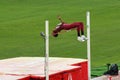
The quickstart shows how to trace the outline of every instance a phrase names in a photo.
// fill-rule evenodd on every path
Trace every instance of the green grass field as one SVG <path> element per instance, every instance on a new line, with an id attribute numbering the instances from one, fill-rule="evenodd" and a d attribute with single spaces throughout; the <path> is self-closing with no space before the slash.
<path id="1" fill-rule="evenodd" d="M 81 21 L 86 25 L 86 11 L 90 10 L 91 14 L 91 54 L 92 68 L 93 74 L 97 74 L 101 75 L 103 69 L 97 69 L 106 65 L 106 63 L 115 63 L 120 64 L 120 36 L 119 38 L 120 30 L 120 0 L 72 0 L 46 0 L 48 1 L 42 0 L 0 0 L 0 59 L 15 57 L 24 56 L 44 56 L 44 42 L 42 38 L 40 36 L 40 32 L 44 31 L 44 24 L 46 19 L 50 21 L 50 34 L 56 25 L 59 22 L 56 17 L 57 15 L 61 15 L 65 22 L 72 23 L 70 22 Z M 82 58 L 87 58 L 86 55 L 87 55 L 86 42 L 82 43 L 77 41 L 77 37 L 76 32 L 74 29 L 73 31 L 59 35 L 59 37 L 55 38 L 50 35 L 50 55 L 52 57 L 63 57 Z M 98 70 L 95 73 L 94 70 Z"/>

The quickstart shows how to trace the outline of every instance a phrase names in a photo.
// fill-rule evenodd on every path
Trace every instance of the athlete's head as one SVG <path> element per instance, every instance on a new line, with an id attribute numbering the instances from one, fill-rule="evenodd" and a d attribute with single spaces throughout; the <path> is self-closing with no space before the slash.
<path id="1" fill-rule="evenodd" d="M 58 36 L 59 31 L 63 24 L 64 23 L 59 23 L 59 25 L 58 23 L 56 27 L 54 31 L 53 29 L 52 35 L 55 37 L 59 37 Z"/>
<path id="2" fill-rule="evenodd" d="M 58 37 L 58 33 L 53 31 L 52 35 L 55 37 Z"/>

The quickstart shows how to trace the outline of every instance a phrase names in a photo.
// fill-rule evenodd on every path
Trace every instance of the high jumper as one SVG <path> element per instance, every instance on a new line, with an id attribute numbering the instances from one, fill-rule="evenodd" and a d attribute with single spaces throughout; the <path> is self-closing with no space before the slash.
<path id="1" fill-rule="evenodd" d="M 60 16 L 58 16 L 58 18 L 60 21 L 59 25 L 58 23 L 56 27 L 52 32 L 52 34 L 54 37 L 58 37 L 58 34 L 63 30 L 67 30 L 65 31 L 71 30 L 76 28 L 77 32 L 77 40 L 83 42 L 88 39 L 87 38 L 86 36 L 85 38 L 84 31 L 84 27 L 83 22 L 74 22 L 70 24 L 66 23 L 62 20 Z M 81 33 L 81 34 L 80 35 L 80 33 Z"/>

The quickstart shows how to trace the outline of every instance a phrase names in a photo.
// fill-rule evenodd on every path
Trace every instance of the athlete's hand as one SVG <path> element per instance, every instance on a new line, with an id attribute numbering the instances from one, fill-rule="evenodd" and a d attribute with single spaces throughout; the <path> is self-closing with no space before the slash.
<path id="1" fill-rule="evenodd" d="M 59 20 L 61 20 L 61 16 L 59 15 L 57 16 Z"/>

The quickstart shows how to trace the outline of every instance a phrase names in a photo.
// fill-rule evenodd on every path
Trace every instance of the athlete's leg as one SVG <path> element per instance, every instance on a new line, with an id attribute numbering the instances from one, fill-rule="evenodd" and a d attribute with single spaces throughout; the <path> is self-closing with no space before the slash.
<path id="1" fill-rule="evenodd" d="M 83 36 L 84 32 L 82 31 L 81 30 L 81 26 L 77 26 L 77 34 L 78 38 L 77 36 L 78 41 L 84 42 L 85 41 L 81 36 L 82 33 Z M 81 34 L 80 33 L 81 31 Z"/>
<path id="2" fill-rule="evenodd" d="M 82 22 L 80 25 L 81 30 L 80 28 L 81 32 L 81 37 L 84 39 L 82 40 L 87 40 L 87 39 L 84 34 L 84 26 Z"/>

